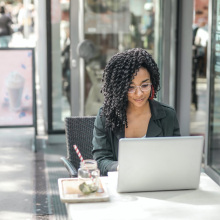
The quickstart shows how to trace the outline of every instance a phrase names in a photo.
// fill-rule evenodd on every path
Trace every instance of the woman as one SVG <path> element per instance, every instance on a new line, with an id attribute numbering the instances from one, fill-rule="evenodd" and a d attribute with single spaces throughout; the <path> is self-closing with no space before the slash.
<path id="1" fill-rule="evenodd" d="M 95 160 L 97 160 L 101 175 L 107 175 L 107 171 L 116 171 L 118 164 L 118 143 L 120 138 L 139 138 L 152 137 L 175 136 L 180 136 L 179 126 L 175 111 L 173 108 L 158 102 L 154 100 L 159 89 L 159 82 L 160 76 L 157 65 L 150 54 L 146 50 L 138 48 L 134 48 L 121 53 L 118 53 L 111 58 L 104 71 L 103 76 L 103 83 L 102 92 L 104 95 L 104 101 L 103 106 L 99 111 L 94 125 L 93 146 L 93 156 Z"/>

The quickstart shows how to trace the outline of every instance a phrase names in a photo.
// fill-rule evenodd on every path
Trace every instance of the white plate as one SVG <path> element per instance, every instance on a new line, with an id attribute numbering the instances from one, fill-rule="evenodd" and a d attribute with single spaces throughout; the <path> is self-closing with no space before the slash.
<path id="1" fill-rule="evenodd" d="M 67 203 L 71 203 L 90 202 L 98 202 L 107 201 L 109 200 L 109 196 L 108 192 L 104 183 L 100 180 L 100 186 L 98 191 L 94 193 L 88 194 L 90 195 L 85 195 L 79 190 L 79 186 L 80 182 L 79 182 L 78 178 L 59 178 L 58 181 L 59 190 L 60 198 L 61 201 Z"/>

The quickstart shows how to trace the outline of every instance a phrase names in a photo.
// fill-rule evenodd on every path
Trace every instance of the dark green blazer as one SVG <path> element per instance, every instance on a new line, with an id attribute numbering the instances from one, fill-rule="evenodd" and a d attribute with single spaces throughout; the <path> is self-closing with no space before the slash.
<path id="1" fill-rule="evenodd" d="M 118 144 L 120 138 L 124 138 L 125 134 L 125 130 L 124 129 L 118 132 L 112 131 L 110 129 L 106 130 L 105 127 L 105 116 L 99 117 L 102 110 L 101 107 L 98 113 L 94 125 L 92 145 L 93 143 L 93 158 L 98 162 L 98 166 L 102 175 L 107 175 L 107 171 L 116 171 L 118 164 L 117 159 L 118 161 Z M 176 136 L 180 136 L 180 132 L 179 125 L 176 115 L 176 113 L 174 109 L 166 105 L 161 103 L 154 100 L 150 100 L 151 116 L 149 123 L 147 132 L 145 137 L 153 137 Z"/>

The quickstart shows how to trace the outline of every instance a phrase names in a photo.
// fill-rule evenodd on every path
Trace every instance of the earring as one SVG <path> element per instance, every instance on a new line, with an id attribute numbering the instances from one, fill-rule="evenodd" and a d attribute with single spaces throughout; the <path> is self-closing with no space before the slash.
<path id="1" fill-rule="evenodd" d="M 155 92 L 154 89 L 153 84 L 151 87 L 151 92 L 149 98 L 149 100 L 152 100 L 154 97 Z"/>

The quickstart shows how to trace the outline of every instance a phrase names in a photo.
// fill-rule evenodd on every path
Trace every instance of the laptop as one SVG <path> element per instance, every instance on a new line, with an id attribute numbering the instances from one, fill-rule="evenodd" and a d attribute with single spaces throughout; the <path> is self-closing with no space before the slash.
<path id="1" fill-rule="evenodd" d="M 146 138 L 123 138 L 119 140 L 119 155 L 118 160 L 119 166 L 117 188 L 118 193 L 119 192 L 160 191 L 167 190 L 174 190 L 197 189 L 199 185 L 204 138 L 203 136 L 182 136 L 178 137 L 168 137 Z"/>

